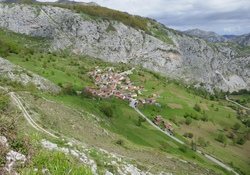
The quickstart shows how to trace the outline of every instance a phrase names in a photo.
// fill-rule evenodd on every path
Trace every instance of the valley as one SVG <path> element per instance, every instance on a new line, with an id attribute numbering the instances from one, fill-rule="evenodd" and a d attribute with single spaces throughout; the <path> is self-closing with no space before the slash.
<path id="1" fill-rule="evenodd" d="M 53 22 L 46 23 L 48 31 L 54 31 L 53 37 L 38 35 L 35 30 L 34 26 L 22 34 L 22 32 L 4 28 L 0 29 L 0 64 L 0 86 L 5 89 L 0 89 L 1 125 L 1 135 L 5 136 L 10 143 L 10 148 L 4 148 L 0 142 L 1 155 L 7 151 L 13 149 L 26 155 L 29 160 L 22 166 L 17 167 L 17 171 L 21 174 L 41 173 L 46 168 L 53 174 L 59 174 L 73 171 L 77 174 L 226 174 L 248 174 L 250 158 L 249 123 L 249 107 L 250 103 L 249 86 L 249 61 L 248 48 L 244 46 L 245 52 L 239 52 L 220 43 L 207 45 L 202 39 L 193 38 L 158 25 L 153 27 L 150 19 L 149 29 L 144 29 L 144 25 L 134 29 L 116 21 L 108 21 L 83 13 L 82 9 L 76 9 L 78 13 L 71 9 L 48 6 L 30 5 L 20 4 L 25 9 L 29 9 L 33 13 L 38 9 L 37 17 L 44 20 L 49 16 Z M 91 26 L 89 32 L 93 32 L 87 39 L 75 40 L 65 26 L 59 29 L 59 21 L 55 22 L 57 18 L 57 13 L 62 11 L 70 18 L 75 15 L 82 24 Z M 115 42 L 120 31 L 126 31 L 128 36 L 138 36 L 137 41 L 125 37 L 120 39 L 120 43 L 106 48 L 105 44 Z M 1 8 L 16 8 L 19 13 L 25 13 L 16 5 L 11 6 L 1 4 Z M 171 125 L 174 130 L 166 131 L 164 121 Z M 207 157 L 210 156 L 223 163 L 222 167 Z M 1 164 L 0 173 L 4 171 L 5 159 L 0 159 Z M 161 116 L 163 120 L 155 125 L 155 116 Z M 46 143 L 55 147 L 53 155 L 50 147 L 45 147 Z M 52 23 L 56 30 L 48 28 Z M 65 162 L 58 162 L 54 160 L 68 160 Z M 93 30 L 98 25 L 98 33 Z M 83 29 L 78 29 L 79 37 Z M 48 160 L 49 164 L 43 164 L 44 160 Z M 64 164 L 67 169 L 59 169 Z M 61 23 L 67 25 L 71 20 Z M 104 31 L 108 25 L 109 31 Z M 143 20 L 137 16 L 136 20 Z M 84 20 L 79 17 L 84 15 Z M 17 30 L 23 30 L 22 26 Z M 109 40 L 111 36 L 115 38 Z M 47 17 L 42 16 L 46 13 Z"/>

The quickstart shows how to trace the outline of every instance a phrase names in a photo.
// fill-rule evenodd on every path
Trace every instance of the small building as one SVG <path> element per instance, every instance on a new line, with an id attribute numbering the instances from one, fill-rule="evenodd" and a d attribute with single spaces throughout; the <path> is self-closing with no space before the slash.
<path id="1" fill-rule="evenodd" d="M 139 100 L 138 98 L 139 102 L 143 103 L 144 105 L 145 101 L 143 98 L 139 98 Z"/>
<path id="2" fill-rule="evenodd" d="M 172 132 L 174 129 L 171 123 L 167 122 L 164 123 L 165 128 Z"/>
<path id="3" fill-rule="evenodd" d="M 127 85 L 128 84 L 131 82 L 129 77 L 126 77 L 125 81 Z"/>
<path id="4" fill-rule="evenodd" d="M 163 122 L 162 116 L 158 115 L 154 117 L 154 121 L 155 119 L 154 123 L 157 125 L 158 125 Z"/>
<path id="5" fill-rule="evenodd" d="M 148 98 L 146 99 L 146 103 L 150 104 L 154 104 L 156 102 L 156 98 L 152 97 L 154 98 Z"/>
<path id="6" fill-rule="evenodd" d="M 144 86 L 140 85 L 139 87 L 140 89 L 144 89 Z"/>

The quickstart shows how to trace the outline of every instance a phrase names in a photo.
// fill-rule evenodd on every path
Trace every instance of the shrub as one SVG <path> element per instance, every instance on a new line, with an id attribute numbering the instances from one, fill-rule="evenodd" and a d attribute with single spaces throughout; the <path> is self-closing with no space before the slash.
<path id="1" fill-rule="evenodd" d="M 242 145 L 246 142 L 246 138 L 244 136 L 240 135 L 239 135 L 236 142 L 237 143 L 241 145 Z"/>
<path id="2" fill-rule="evenodd" d="M 191 117 L 187 117 L 185 121 L 186 124 L 189 125 L 192 123 L 192 118 Z"/>
<path id="3" fill-rule="evenodd" d="M 237 122 L 233 125 L 233 129 L 236 130 L 236 131 L 240 129 L 241 125 Z"/>
<path id="4" fill-rule="evenodd" d="M 7 109 L 9 101 L 10 101 L 8 96 L 4 95 L 2 97 L 1 95 L 0 102 L 0 113 L 1 113 Z"/>
<path id="5" fill-rule="evenodd" d="M 185 153 L 188 151 L 188 146 L 184 144 L 185 145 L 183 145 L 178 149 Z"/>
<path id="6" fill-rule="evenodd" d="M 218 136 L 217 140 L 222 143 L 226 143 L 227 139 L 226 135 L 225 135 L 222 133 L 221 132 Z"/>
<path id="7" fill-rule="evenodd" d="M 182 136 L 186 137 L 193 138 L 193 133 L 186 133 Z"/>
<path id="8" fill-rule="evenodd" d="M 200 106 L 196 103 L 194 107 L 192 108 L 198 112 L 202 111 L 201 110 Z"/>
<path id="9" fill-rule="evenodd" d="M 101 107 L 101 112 L 103 112 L 107 117 L 112 118 L 113 116 L 113 112 L 111 107 L 109 106 L 104 105 L 104 106 Z"/>
<path id="10" fill-rule="evenodd" d="M 119 146 L 124 146 L 124 140 L 122 139 L 118 139 L 116 142 L 116 144 L 121 145 Z"/>
<path id="11" fill-rule="evenodd" d="M 193 138 L 193 133 L 188 133 L 188 137 L 191 138 Z"/>

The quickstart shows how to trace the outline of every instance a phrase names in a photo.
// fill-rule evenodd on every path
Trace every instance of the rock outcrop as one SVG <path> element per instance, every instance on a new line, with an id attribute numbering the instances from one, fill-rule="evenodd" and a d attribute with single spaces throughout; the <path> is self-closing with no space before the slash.
<path id="1" fill-rule="evenodd" d="M 48 80 L 44 78 L 25 69 L 15 65 L 8 61 L 0 57 L 0 77 L 10 79 L 11 81 L 15 81 L 20 83 L 24 85 L 33 84 L 37 87 L 37 89 L 45 91 L 52 93 L 58 93 L 61 89 L 60 87 L 54 84 Z"/>
<path id="2" fill-rule="evenodd" d="M 7 138 L 4 136 L 0 136 L 0 146 L 1 156 L 4 156 L 5 158 L 5 163 L 4 167 L 0 167 L 0 174 L 17 174 L 16 170 L 15 169 L 15 168 L 18 164 L 19 166 L 25 164 L 26 160 L 26 156 L 21 153 L 11 150 L 10 150 Z"/>
<path id="3" fill-rule="evenodd" d="M 167 28 L 159 24 L 156 24 L 161 32 L 165 32 L 171 39 L 174 43 L 166 43 L 140 30 L 136 30 L 117 21 L 103 20 L 100 19 L 94 20 L 85 15 L 80 14 L 70 10 L 56 7 L 39 5 L 33 6 L 16 4 L 12 5 L 0 4 L 0 27 L 6 28 L 15 32 L 35 36 L 51 38 L 51 50 L 70 49 L 75 53 L 88 55 L 100 58 L 106 61 L 115 62 L 133 63 L 158 72 L 166 76 L 184 81 L 188 83 L 196 84 L 202 82 L 204 88 L 212 92 L 215 89 L 226 91 L 233 91 L 241 89 L 246 89 L 250 87 L 250 55 L 239 56 L 241 54 L 225 45 L 217 44 L 209 45 L 202 39 L 191 37 Z"/>

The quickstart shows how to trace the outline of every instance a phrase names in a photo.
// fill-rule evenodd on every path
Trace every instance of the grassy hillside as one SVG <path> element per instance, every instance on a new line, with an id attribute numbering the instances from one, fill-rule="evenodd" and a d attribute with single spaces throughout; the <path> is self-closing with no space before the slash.
<path id="1" fill-rule="evenodd" d="M 236 111 L 238 107 L 222 99 L 217 98 L 213 98 L 207 94 L 188 88 L 183 84 L 169 80 L 156 73 L 137 67 L 129 77 L 134 84 L 138 86 L 143 85 L 144 88 L 138 96 L 143 98 L 156 97 L 159 106 L 153 105 L 139 104 L 138 107 L 147 117 L 153 120 L 154 116 L 161 115 L 165 121 L 169 121 L 173 124 L 175 136 L 180 139 L 186 142 L 188 146 L 183 146 L 175 142 L 168 137 L 145 122 L 138 124 L 139 116 L 133 109 L 128 106 L 128 101 L 124 101 L 113 98 L 104 99 L 94 98 L 88 98 L 81 95 L 77 95 L 76 91 L 81 91 L 84 86 L 94 85 L 93 79 L 87 73 L 92 70 L 98 65 L 101 69 L 111 66 L 118 70 L 125 71 L 131 69 L 133 65 L 107 63 L 96 58 L 92 58 L 88 56 L 70 55 L 66 52 L 49 52 L 47 49 L 46 40 L 38 38 L 15 34 L 10 32 L 1 30 L 0 32 L 1 48 L 6 48 L 1 50 L 0 55 L 14 63 L 46 78 L 64 88 L 60 94 L 48 94 L 40 92 L 34 96 L 24 93 L 20 93 L 24 103 L 26 103 L 30 110 L 35 113 L 34 118 L 40 125 L 47 129 L 55 131 L 60 136 L 73 137 L 80 141 L 99 147 L 102 147 L 108 150 L 115 151 L 120 154 L 144 161 L 148 161 L 147 165 L 155 162 L 157 169 L 163 166 L 168 166 L 169 172 L 175 172 L 173 162 L 165 165 L 166 157 L 170 156 L 177 161 L 179 159 L 185 160 L 189 162 L 194 162 L 202 166 L 208 167 L 219 173 L 229 173 L 209 161 L 203 156 L 198 154 L 190 149 L 190 144 L 194 142 L 198 149 L 206 153 L 211 154 L 221 161 L 235 168 L 241 174 L 246 174 L 250 171 L 249 166 L 249 128 L 237 118 L 241 118 Z M 112 116 L 107 116 L 103 110 L 103 106 L 111 108 Z M 8 86 L 14 89 L 18 90 L 17 84 L 9 84 Z M 47 102 L 41 97 L 43 97 L 57 103 Z M 192 170 L 189 169 L 185 171 L 192 174 Z M 99 159 L 93 153 L 93 158 Z M 2 86 L 7 84 L 1 81 Z M 211 101 L 211 99 L 216 99 L 216 101 Z M 189 137 L 186 135 L 194 135 Z M 43 159 L 45 155 L 41 155 Z"/>

